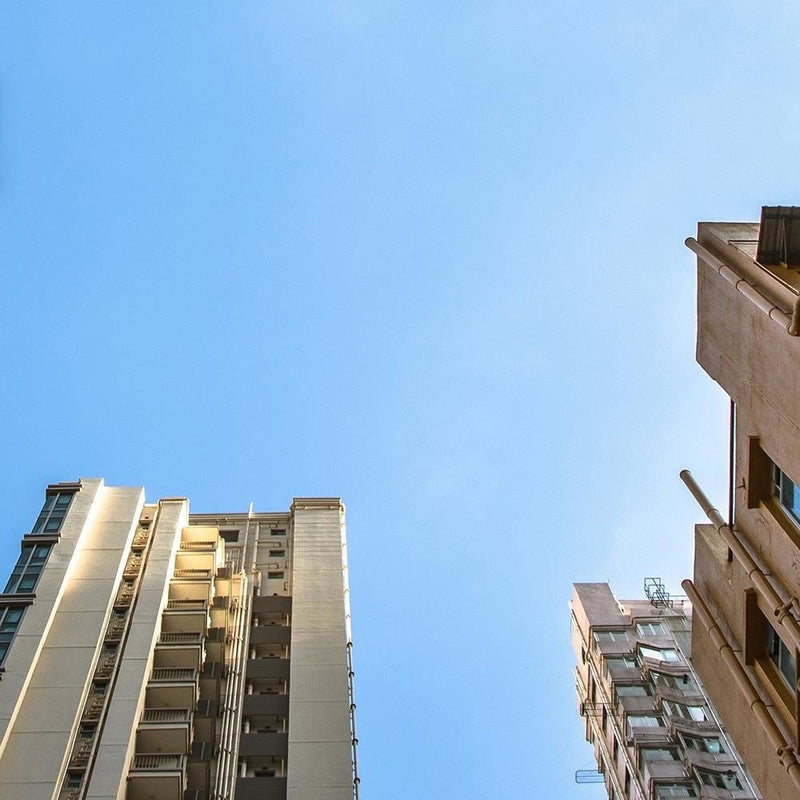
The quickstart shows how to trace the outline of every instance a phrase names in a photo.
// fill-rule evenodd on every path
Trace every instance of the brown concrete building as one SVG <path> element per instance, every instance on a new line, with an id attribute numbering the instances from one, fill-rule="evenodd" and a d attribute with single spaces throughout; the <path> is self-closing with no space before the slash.
<path id="1" fill-rule="evenodd" d="M 0 800 L 351 800 L 358 797 L 344 509 L 338 498 L 299 498 L 286 513 L 191 514 L 185 497 L 146 502 L 143 489 L 107 487 L 100 479 L 48 486 L 44 506 L 30 533 L 23 537 L 20 557 L 0 598 Z"/>
<path id="2" fill-rule="evenodd" d="M 712 522 L 696 526 L 694 579 L 684 584 L 694 606 L 693 661 L 765 799 L 786 800 L 800 796 L 797 660 L 800 643 L 800 498 L 796 486 L 800 479 L 800 255 L 800 208 L 763 208 L 761 223 L 700 223 L 697 238 L 686 243 L 698 255 L 698 363 L 732 398 L 731 497 L 722 515 L 712 507 L 688 473 L 681 474 Z"/>
<path id="3" fill-rule="evenodd" d="M 691 644 L 691 608 L 688 603 L 670 600 L 655 584 L 649 600 L 617 601 L 606 583 L 574 583 L 571 607 L 572 643 L 578 661 L 575 674 L 580 713 L 584 721 L 586 739 L 592 743 L 600 775 L 612 800 L 665 800 L 669 798 L 735 798 L 753 800 L 759 796 L 689 660 Z"/>

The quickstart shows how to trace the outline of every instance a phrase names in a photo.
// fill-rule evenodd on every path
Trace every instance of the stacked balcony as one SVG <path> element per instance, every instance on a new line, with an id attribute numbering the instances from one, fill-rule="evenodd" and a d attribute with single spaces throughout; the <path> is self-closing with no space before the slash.
<path id="1" fill-rule="evenodd" d="M 242 711 L 243 722 L 239 746 L 239 777 L 236 786 L 236 800 L 283 800 L 286 796 L 286 774 L 288 750 L 289 679 L 291 632 L 291 598 L 287 596 L 254 596 L 249 642 L 249 656 L 246 666 L 246 689 Z"/>
<path id="2" fill-rule="evenodd" d="M 214 577 L 223 557 L 217 530 L 186 528 L 183 533 L 168 594 L 168 600 L 162 613 L 161 630 L 155 649 L 152 671 L 146 688 L 145 707 L 137 729 L 136 750 L 129 777 L 128 800 L 183 800 L 187 797 L 206 798 L 209 782 L 209 761 L 213 745 L 214 725 L 213 719 L 219 694 L 218 683 L 222 667 L 207 657 L 210 613 L 214 596 Z"/>

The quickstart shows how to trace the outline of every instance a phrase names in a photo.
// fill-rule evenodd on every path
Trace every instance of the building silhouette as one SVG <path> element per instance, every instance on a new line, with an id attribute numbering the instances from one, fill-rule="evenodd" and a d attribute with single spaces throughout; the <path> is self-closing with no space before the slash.
<path id="1" fill-rule="evenodd" d="M 30 532 L 23 536 L 20 556 L 0 598 L 0 800 L 301 800 L 351 800 L 358 797 L 344 509 L 338 498 L 296 498 L 287 512 L 190 514 L 188 499 L 168 497 L 148 503 L 141 488 L 112 488 L 97 479 L 47 486 L 45 504 Z"/>
<path id="2" fill-rule="evenodd" d="M 730 488 L 726 506 L 717 511 L 688 472 L 681 475 L 709 518 L 709 523 L 696 526 L 694 577 L 683 585 L 694 606 L 692 660 L 765 798 L 784 800 L 800 796 L 797 660 L 800 643 L 800 481 L 800 247 L 800 209 L 792 207 L 764 207 L 760 223 L 699 223 L 697 238 L 686 243 L 697 254 L 698 299 L 697 361 L 731 398 Z"/>
<path id="3" fill-rule="evenodd" d="M 656 579 L 648 579 L 649 600 L 617 601 L 607 583 L 574 583 L 571 610 L 572 640 L 578 663 L 575 671 L 576 689 L 587 740 L 592 743 L 598 767 L 597 772 L 579 771 L 576 775 L 577 782 L 604 782 L 610 800 L 666 800 L 670 798 L 734 798 L 750 800 L 760 797 L 729 736 L 725 731 L 691 663 L 691 607 L 687 602 L 670 599 Z"/>

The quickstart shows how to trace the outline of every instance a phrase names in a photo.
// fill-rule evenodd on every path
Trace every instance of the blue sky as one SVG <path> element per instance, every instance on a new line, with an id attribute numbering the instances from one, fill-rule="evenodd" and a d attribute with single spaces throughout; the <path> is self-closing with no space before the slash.
<path id="1" fill-rule="evenodd" d="M 294 495 L 341 494 L 348 510 L 363 795 L 374 798 L 554 797 L 595 800 L 600 790 L 573 784 L 573 772 L 592 763 L 573 701 L 567 604 L 573 580 L 609 580 L 620 596 L 640 596 L 643 577 L 659 574 L 674 591 L 691 570 L 692 525 L 702 517 L 676 477 L 688 466 L 718 503 L 725 503 L 727 399 L 693 362 L 695 265 L 683 242 L 700 219 L 757 220 L 761 204 L 798 204 L 797 4 L 736 3 L 338 2 L 29 3 L 5 6 L 0 27 L 0 226 L 3 453 L 0 498 L 6 511 L 4 571 L 37 515 L 46 483 L 100 474 L 112 485 L 146 485 L 148 496 L 187 495 L 195 511 L 286 509 Z"/>

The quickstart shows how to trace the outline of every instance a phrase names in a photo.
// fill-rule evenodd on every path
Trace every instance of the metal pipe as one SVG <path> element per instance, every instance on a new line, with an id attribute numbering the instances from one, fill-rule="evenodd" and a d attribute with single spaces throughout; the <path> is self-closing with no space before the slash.
<path id="1" fill-rule="evenodd" d="M 769 710 L 759 695 L 708 608 L 691 581 L 687 579 L 681 583 L 692 604 L 694 612 L 699 618 L 709 637 L 734 680 L 741 690 L 751 710 L 762 726 L 771 745 L 775 747 L 776 754 L 798 788 L 800 788 L 800 767 L 791 745 L 787 741 Z"/>
<path id="2" fill-rule="evenodd" d="M 780 596 L 753 559 L 737 534 L 726 523 L 719 512 L 711 503 L 688 470 L 682 470 L 679 475 L 686 486 L 746 572 L 747 576 L 753 584 L 761 600 L 777 619 L 789 637 L 794 648 L 800 650 L 800 625 L 791 613 L 790 608 Z"/>
<path id="3" fill-rule="evenodd" d="M 777 277 L 753 261 L 753 270 L 744 277 L 716 256 L 692 237 L 688 237 L 685 241 L 686 246 L 691 250 L 705 263 L 711 267 L 740 293 L 746 297 L 764 313 L 780 325 L 791 336 L 800 336 L 800 296 Z M 765 272 L 779 284 L 780 301 L 793 310 L 790 316 L 777 303 L 765 295 L 764 290 L 769 291 L 769 287 L 761 272 Z"/>

